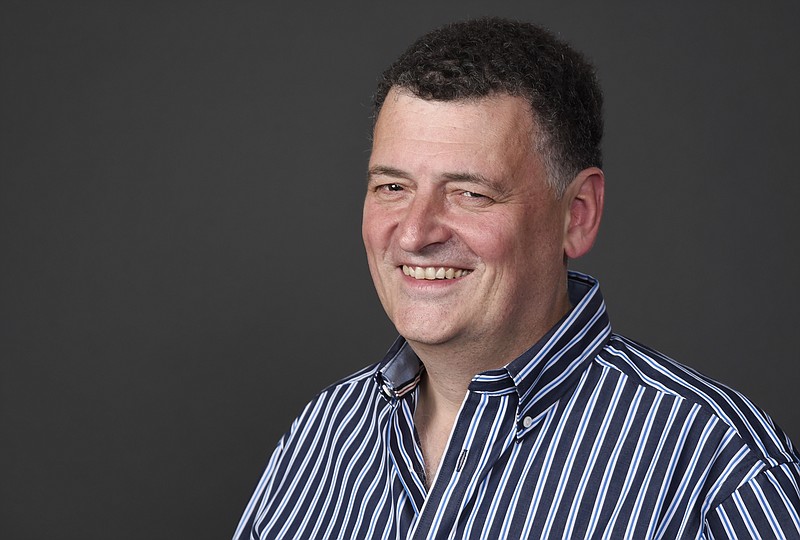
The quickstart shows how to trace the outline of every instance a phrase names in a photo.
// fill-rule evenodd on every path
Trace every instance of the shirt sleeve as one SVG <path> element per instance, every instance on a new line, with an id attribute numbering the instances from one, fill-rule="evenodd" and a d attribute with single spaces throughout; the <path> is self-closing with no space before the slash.
<path id="1" fill-rule="evenodd" d="M 742 485 L 707 515 L 705 537 L 714 539 L 759 538 L 800 539 L 800 466 L 794 462 L 780 465 L 764 470 Z"/>

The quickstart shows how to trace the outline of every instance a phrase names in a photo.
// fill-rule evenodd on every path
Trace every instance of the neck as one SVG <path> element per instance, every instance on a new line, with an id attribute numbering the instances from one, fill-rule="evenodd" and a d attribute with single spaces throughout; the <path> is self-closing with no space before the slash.
<path id="1" fill-rule="evenodd" d="M 420 382 L 417 405 L 414 414 L 414 421 L 423 457 L 424 467 L 424 481 L 427 488 L 431 488 L 437 472 L 465 393 L 460 390 L 461 386 L 459 381 L 451 387 L 452 381 L 434 383 L 435 377 L 426 369 Z"/>
<path id="2" fill-rule="evenodd" d="M 494 340 L 501 345 L 493 347 L 488 344 L 493 340 L 473 340 L 472 346 L 452 342 L 445 344 L 425 344 L 408 340 L 412 348 L 425 366 L 425 371 L 422 378 L 414 418 L 425 463 L 425 480 L 427 487 L 431 486 L 448 439 L 471 381 L 476 374 L 505 366 L 520 355 L 543 336 L 570 308 L 567 297 L 538 325 L 516 339 Z"/>
<path id="3" fill-rule="evenodd" d="M 503 367 L 521 355 L 551 329 L 571 308 L 568 298 L 565 293 L 562 300 L 553 304 L 552 309 L 535 323 L 529 323 L 515 331 L 504 328 L 497 336 L 457 337 L 445 343 L 425 343 L 409 340 L 409 344 L 425 366 L 427 374 L 427 382 L 434 394 L 440 398 L 435 404 L 458 408 L 466 394 L 469 384 L 475 375 L 482 372 Z"/>

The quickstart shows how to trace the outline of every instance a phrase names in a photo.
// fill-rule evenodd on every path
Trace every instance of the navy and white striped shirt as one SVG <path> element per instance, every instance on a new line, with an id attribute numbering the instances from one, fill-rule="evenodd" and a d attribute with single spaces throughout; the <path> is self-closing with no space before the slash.
<path id="1" fill-rule="evenodd" d="M 481 373 L 472 379 L 430 492 L 425 489 L 423 460 L 413 421 L 421 363 L 402 338 L 395 343 L 384 360 L 328 388 L 308 404 L 274 452 L 235 533 L 234 539 L 507 538 L 705 538 L 800 538 L 800 470 L 797 450 L 764 413 L 741 395 L 641 345 L 612 333 L 597 282 L 587 276 L 570 272 L 570 296 L 574 309 L 532 348 L 504 368 Z"/>

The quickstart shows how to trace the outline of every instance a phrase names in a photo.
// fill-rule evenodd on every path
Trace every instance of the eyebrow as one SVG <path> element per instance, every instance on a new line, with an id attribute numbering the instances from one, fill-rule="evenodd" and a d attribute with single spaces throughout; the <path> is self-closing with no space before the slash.
<path id="1" fill-rule="evenodd" d="M 497 193 L 506 193 L 506 188 L 502 186 L 497 182 L 483 175 L 476 173 L 464 173 L 445 173 L 442 175 L 445 179 L 453 181 L 461 181 L 473 183 L 486 187 Z"/>
<path id="2" fill-rule="evenodd" d="M 374 176 L 386 176 L 396 178 L 411 179 L 411 175 L 403 170 L 387 166 L 376 165 L 368 169 L 367 179 L 368 183 Z"/>

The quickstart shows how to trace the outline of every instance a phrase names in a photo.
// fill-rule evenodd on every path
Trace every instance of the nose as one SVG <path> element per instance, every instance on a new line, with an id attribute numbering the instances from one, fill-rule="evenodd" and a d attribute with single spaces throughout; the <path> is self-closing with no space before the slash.
<path id="1" fill-rule="evenodd" d="M 445 201 L 441 194 L 429 192 L 428 193 L 417 191 L 408 205 L 397 227 L 398 243 L 401 249 L 407 252 L 419 252 L 432 245 L 445 243 L 451 236 L 451 232 L 445 221 Z"/>

